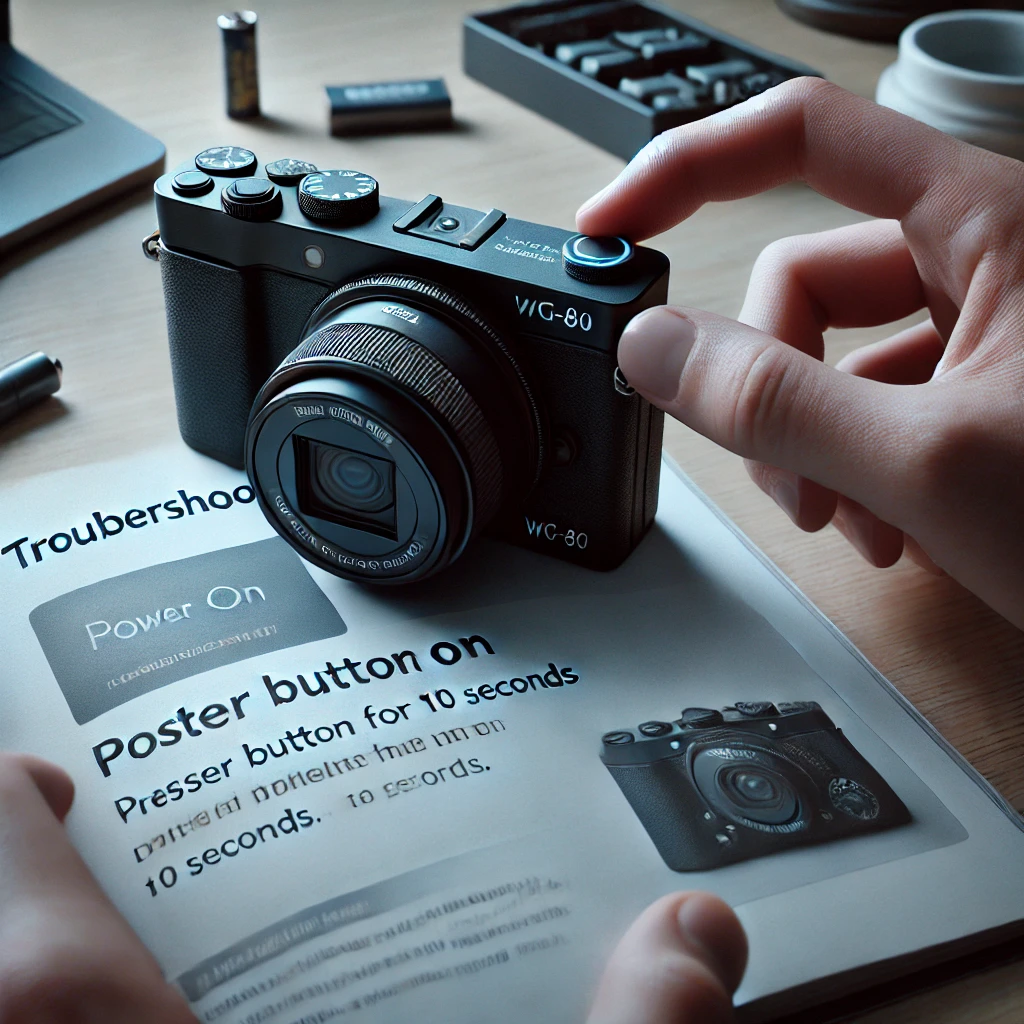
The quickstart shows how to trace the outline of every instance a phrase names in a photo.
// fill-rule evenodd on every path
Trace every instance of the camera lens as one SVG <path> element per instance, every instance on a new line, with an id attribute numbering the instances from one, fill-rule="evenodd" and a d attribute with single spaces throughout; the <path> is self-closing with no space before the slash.
<path id="1" fill-rule="evenodd" d="M 377 511 L 393 502 L 393 464 L 375 458 L 371 461 L 389 466 L 388 479 L 372 465 L 369 457 L 360 456 L 345 449 L 338 449 L 325 445 L 318 445 L 316 482 L 341 505 L 352 508 L 364 508 L 369 511 Z"/>
<path id="2" fill-rule="evenodd" d="M 395 491 L 395 465 L 393 461 L 308 438 L 296 433 L 292 435 L 295 452 L 297 495 L 300 512 L 334 523 L 385 537 L 396 539 Z"/>
<path id="3" fill-rule="evenodd" d="M 690 769 L 695 785 L 710 808 L 720 815 L 754 829 L 770 832 L 795 832 L 807 827 L 814 788 L 802 769 L 774 751 L 754 745 L 744 738 L 737 737 L 734 741 L 722 742 L 698 748 L 691 753 Z"/>
<path id="4" fill-rule="evenodd" d="M 424 578 L 451 563 L 501 508 L 522 502 L 536 482 L 544 453 L 541 419 L 530 389 L 511 349 L 483 317 L 460 296 L 423 279 L 380 273 L 344 285 L 321 302 L 307 322 L 300 344 L 269 377 L 255 402 L 246 435 L 246 463 L 261 507 L 275 527 L 306 559 L 344 578 L 396 584 Z"/>
<path id="5" fill-rule="evenodd" d="M 720 771 L 716 781 L 724 797 L 751 818 L 766 824 L 780 824 L 790 821 L 798 809 L 798 799 L 791 786 L 781 777 L 765 769 L 745 768 L 727 768 Z"/>

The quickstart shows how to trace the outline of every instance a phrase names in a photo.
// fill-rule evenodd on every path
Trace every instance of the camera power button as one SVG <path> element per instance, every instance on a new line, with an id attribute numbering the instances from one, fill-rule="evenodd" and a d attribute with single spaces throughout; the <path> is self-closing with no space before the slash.
<path id="1" fill-rule="evenodd" d="M 562 267 L 568 275 L 583 282 L 597 284 L 615 283 L 629 273 L 635 249 L 630 242 L 618 237 L 596 237 L 576 234 L 564 243 L 562 251 Z"/>

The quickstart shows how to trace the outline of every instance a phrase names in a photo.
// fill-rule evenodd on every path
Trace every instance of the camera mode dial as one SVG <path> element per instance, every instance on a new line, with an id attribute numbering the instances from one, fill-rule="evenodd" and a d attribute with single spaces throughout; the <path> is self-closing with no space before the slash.
<path id="1" fill-rule="evenodd" d="M 221 192 L 221 201 L 224 211 L 230 215 L 242 219 L 256 221 L 267 221 L 276 217 L 282 212 L 282 201 L 280 191 L 273 183 L 266 179 L 253 177 L 235 180 Z"/>
<path id="2" fill-rule="evenodd" d="M 252 174 L 257 166 L 257 158 L 253 152 L 245 148 L 233 146 L 210 147 L 195 156 L 195 164 L 198 169 L 214 175 L 239 177 Z"/>
<path id="3" fill-rule="evenodd" d="M 355 170 L 325 170 L 307 174 L 301 181 L 298 188 L 298 202 L 301 212 L 310 219 L 343 227 L 361 224 L 375 215 L 379 209 L 379 190 L 377 181 L 371 176 Z"/>
<path id="4" fill-rule="evenodd" d="M 618 237 L 595 237 L 576 234 L 564 243 L 562 251 L 562 267 L 569 276 L 586 283 L 607 284 L 621 280 L 630 270 L 635 249 L 630 242 Z"/>
<path id="5" fill-rule="evenodd" d="M 269 179 L 279 185 L 286 186 L 293 186 L 298 184 L 305 175 L 318 171 L 317 167 L 309 162 L 291 158 L 285 158 L 266 164 L 265 171 Z"/>

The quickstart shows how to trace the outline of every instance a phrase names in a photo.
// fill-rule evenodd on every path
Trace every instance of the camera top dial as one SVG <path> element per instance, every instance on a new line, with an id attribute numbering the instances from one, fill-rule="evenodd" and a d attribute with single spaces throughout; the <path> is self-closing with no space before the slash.
<path id="1" fill-rule="evenodd" d="M 219 146 L 205 149 L 195 157 L 195 164 L 198 169 L 214 175 L 237 177 L 253 174 L 257 166 L 257 158 L 253 152 L 245 148 L 233 146 Z"/>
<path id="2" fill-rule="evenodd" d="M 339 226 L 351 226 L 365 222 L 379 211 L 379 189 L 377 181 L 371 176 L 355 170 L 335 170 L 315 171 L 306 175 L 298 185 L 298 202 L 301 212 L 310 219 Z"/>
<path id="3" fill-rule="evenodd" d="M 284 158 L 266 164 L 265 171 L 268 178 L 276 184 L 284 186 L 293 186 L 298 184 L 305 176 L 318 170 L 316 166 L 310 162 L 291 158 Z"/>

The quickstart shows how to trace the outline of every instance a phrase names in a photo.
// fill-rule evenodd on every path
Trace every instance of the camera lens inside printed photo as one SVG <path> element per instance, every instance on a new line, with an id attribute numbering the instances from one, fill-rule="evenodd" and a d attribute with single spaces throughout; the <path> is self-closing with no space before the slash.
<path id="1" fill-rule="evenodd" d="M 882 777 L 857 751 L 816 702 L 738 702 L 723 709 L 686 708 L 676 721 L 647 721 L 634 728 L 605 733 L 601 758 L 670 869 L 681 872 L 707 870 L 801 846 L 884 830 L 911 821 L 907 808 Z"/>

